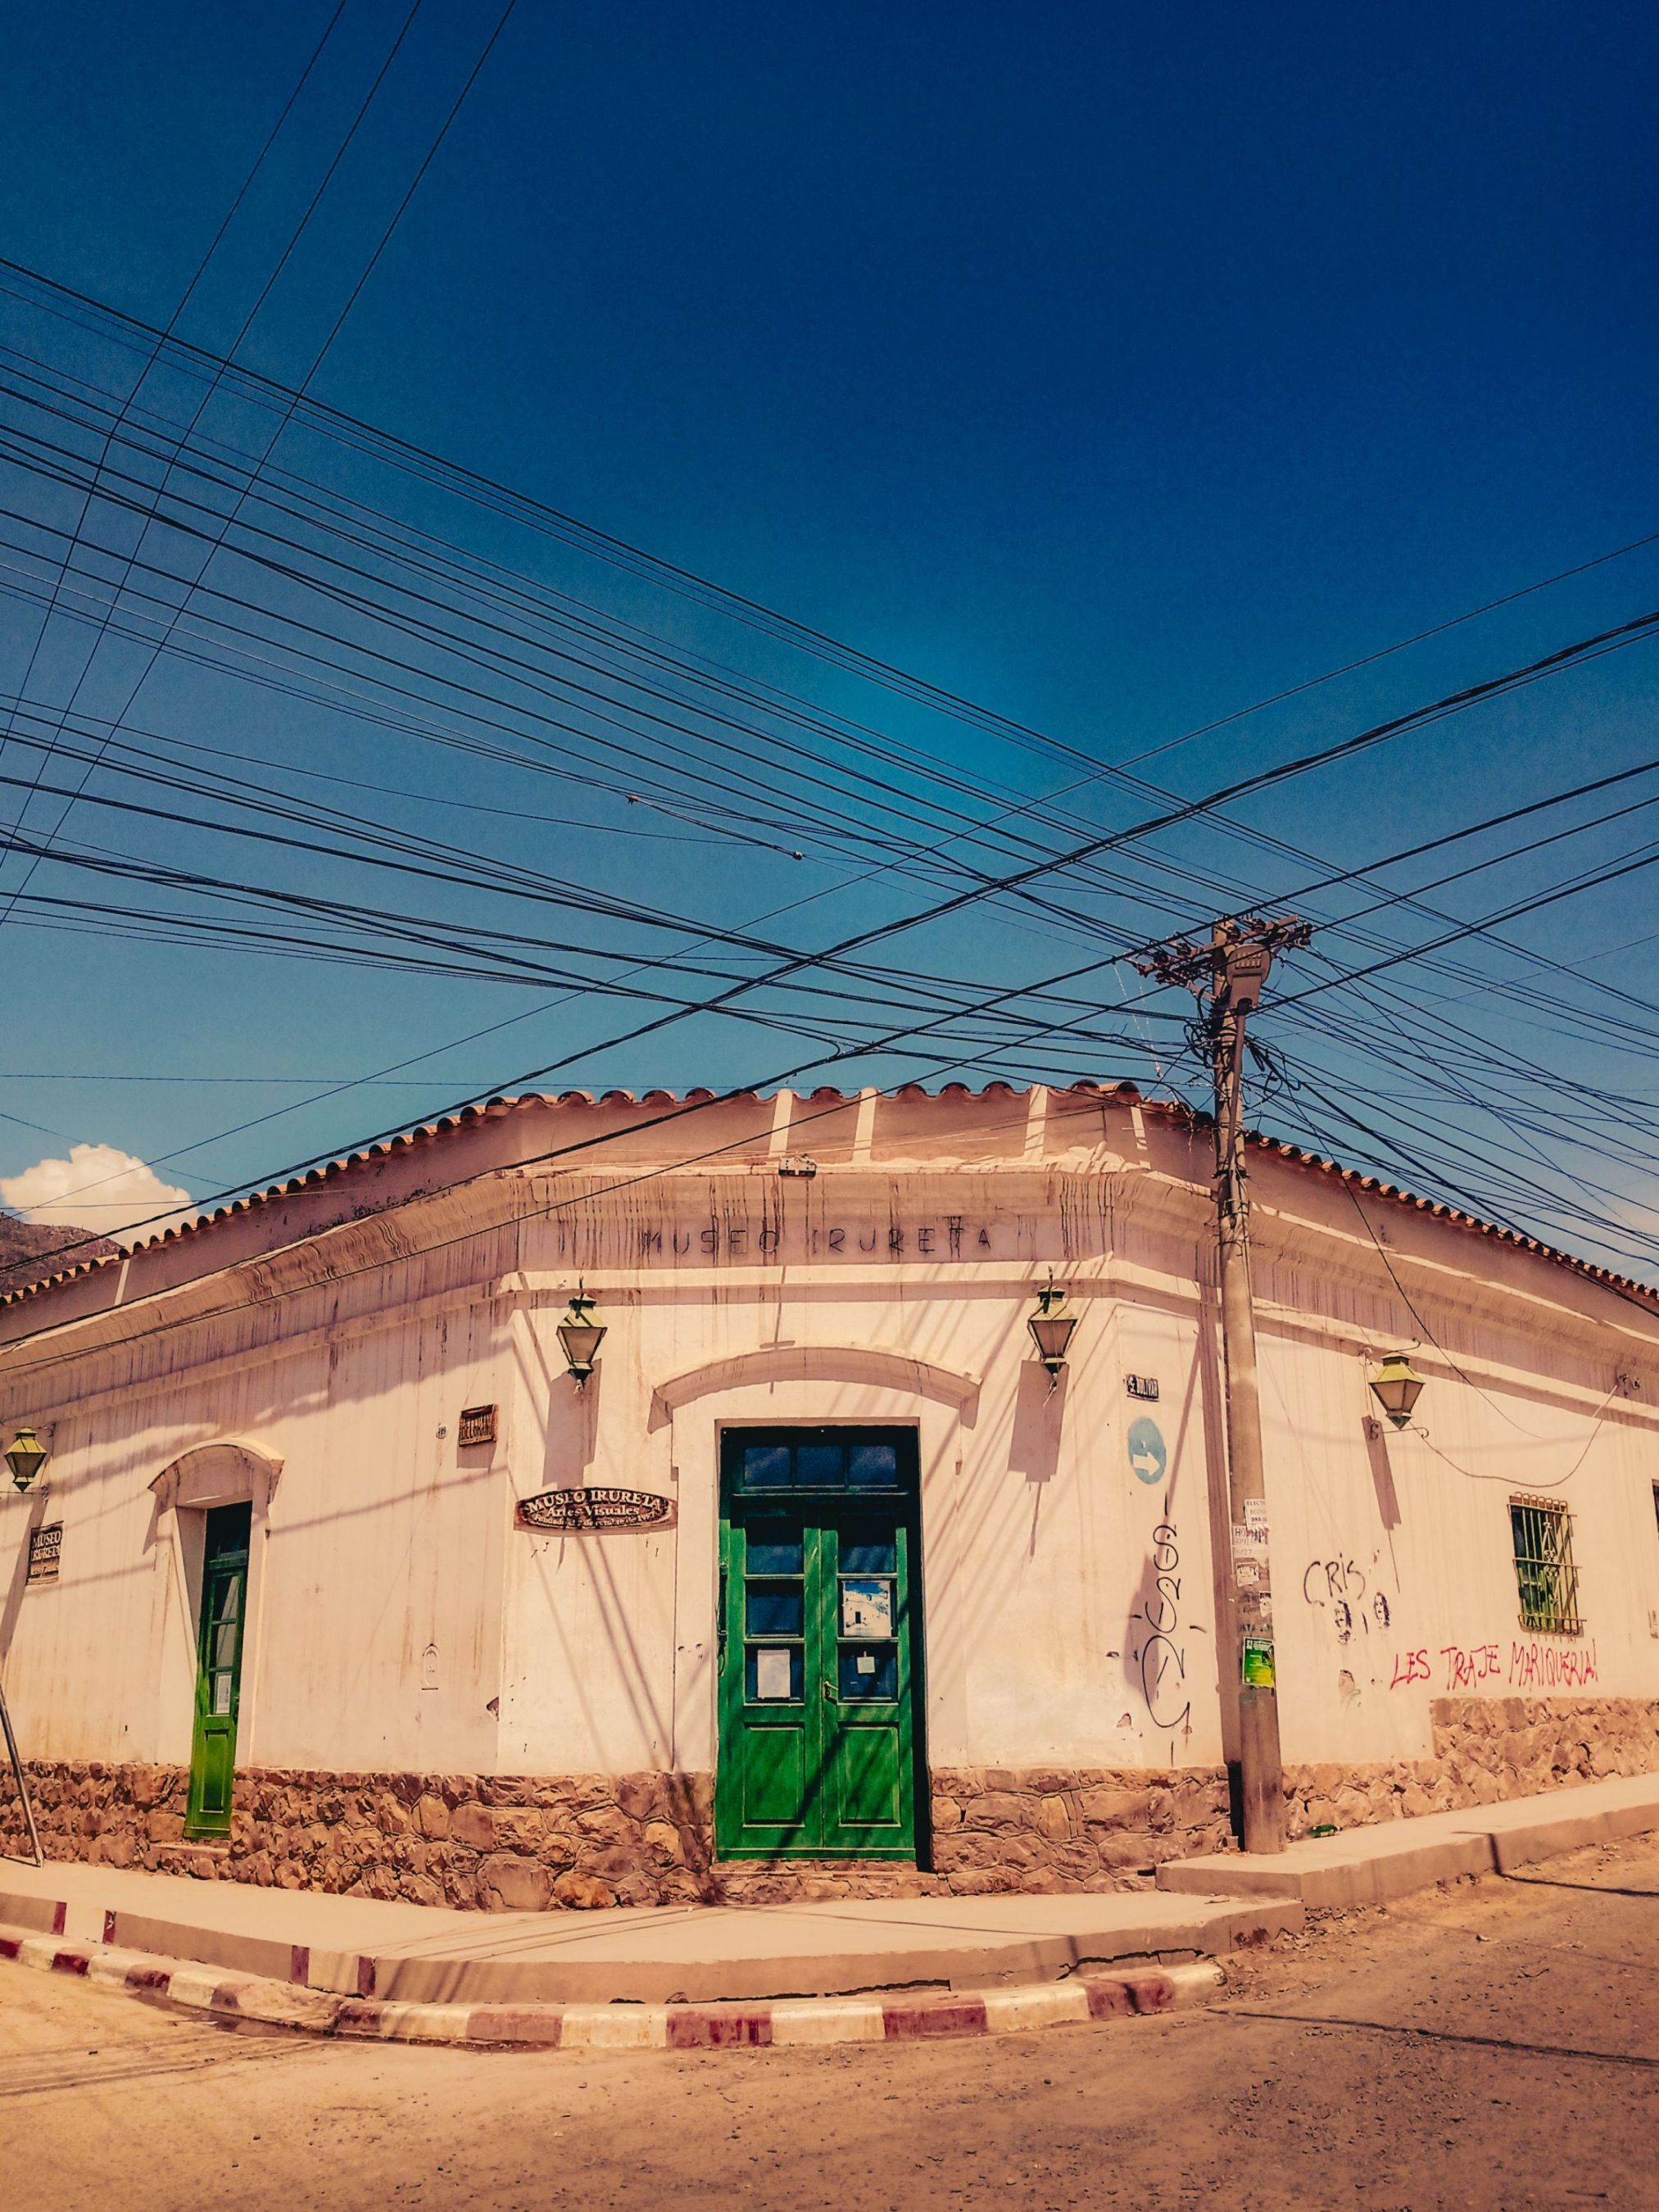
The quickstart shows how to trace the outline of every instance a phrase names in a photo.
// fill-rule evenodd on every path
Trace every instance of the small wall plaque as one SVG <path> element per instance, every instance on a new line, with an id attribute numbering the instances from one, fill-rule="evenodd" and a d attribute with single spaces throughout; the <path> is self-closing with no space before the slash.
<path id="1" fill-rule="evenodd" d="M 58 1579 L 63 1527 L 61 1522 L 37 1528 L 30 1532 L 26 1581 L 29 1585 L 53 1582 Z"/>
<path id="2" fill-rule="evenodd" d="M 1154 1401 L 1158 1401 L 1160 1395 L 1158 1378 L 1130 1373 L 1126 1376 L 1127 1393 L 1133 1398 Z"/>
<path id="3" fill-rule="evenodd" d="M 497 1407 L 494 1403 L 464 1409 L 459 1416 L 458 1445 L 462 1448 L 495 1443 L 497 1432 Z"/>
<path id="4" fill-rule="evenodd" d="M 622 1488 L 593 1486 L 552 1491 L 519 1500 L 515 1516 L 516 1525 L 523 1528 L 565 1534 L 660 1528 L 673 1524 L 674 1501 L 659 1495 Z"/>

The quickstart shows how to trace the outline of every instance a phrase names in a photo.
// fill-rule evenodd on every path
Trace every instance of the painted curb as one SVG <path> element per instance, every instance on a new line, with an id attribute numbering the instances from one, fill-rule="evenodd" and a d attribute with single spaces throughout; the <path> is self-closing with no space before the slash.
<path id="1" fill-rule="evenodd" d="M 235 2020 L 278 2026 L 325 2036 L 364 2040 L 590 2050 L 706 2050 L 887 2042 L 1012 2033 L 1164 2011 L 1205 2002 L 1224 1982 L 1223 1969 L 1212 1960 L 978 1991 L 892 1991 L 866 1996 L 698 2004 L 417 2003 L 356 1998 L 100 1944 L 66 1945 L 59 1936 L 0 1928 L 0 1959 Z"/>

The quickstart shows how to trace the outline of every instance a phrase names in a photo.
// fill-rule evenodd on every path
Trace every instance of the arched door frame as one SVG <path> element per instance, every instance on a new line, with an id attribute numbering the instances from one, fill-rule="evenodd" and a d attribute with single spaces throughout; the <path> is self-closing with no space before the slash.
<path id="1" fill-rule="evenodd" d="M 192 1447 L 170 1462 L 149 1483 L 156 1516 L 156 1539 L 168 1563 L 168 1597 L 163 1629 L 157 1722 L 157 1755 L 165 1764 L 190 1764 L 206 1515 L 213 1507 L 245 1503 L 250 1504 L 250 1543 L 236 1752 L 239 1765 L 253 1763 L 262 1667 L 264 1565 L 270 1510 L 284 1464 L 281 1457 L 251 1442 L 229 1437 Z"/>
<path id="2" fill-rule="evenodd" d="M 929 1744 L 948 1746 L 963 1735 L 963 1663 L 950 1607 L 957 1534 L 949 1509 L 963 1455 L 963 1434 L 977 1419 L 980 1378 L 899 1353 L 855 1346 L 775 1346 L 710 1362 L 659 1385 L 653 1396 L 652 1427 L 668 1430 L 678 1502 L 673 1765 L 681 1771 L 714 1774 L 717 1756 L 720 1438 L 726 1428 L 836 1425 L 906 1426 L 917 1430 L 921 1466 L 922 1540 L 929 1607 L 926 1621 L 927 1705 L 925 1724 Z"/>

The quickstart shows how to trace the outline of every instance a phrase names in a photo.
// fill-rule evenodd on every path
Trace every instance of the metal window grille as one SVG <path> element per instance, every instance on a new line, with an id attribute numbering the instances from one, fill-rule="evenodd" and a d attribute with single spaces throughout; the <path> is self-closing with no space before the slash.
<path id="1" fill-rule="evenodd" d="M 1547 1633 L 1577 1635 L 1583 1627 L 1579 1605 L 1578 1572 L 1572 1556 L 1571 1516 L 1565 1506 L 1553 1500 L 1511 1499 L 1510 1509 L 1522 1626 Z"/>

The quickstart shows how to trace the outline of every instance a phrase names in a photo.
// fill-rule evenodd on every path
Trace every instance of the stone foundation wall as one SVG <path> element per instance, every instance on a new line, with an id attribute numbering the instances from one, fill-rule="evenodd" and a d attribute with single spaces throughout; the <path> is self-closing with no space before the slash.
<path id="1" fill-rule="evenodd" d="M 36 1815 L 47 1856 L 270 1885 L 492 1911 L 703 1902 L 762 1903 L 849 1897 L 1097 1891 L 1139 1887 L 1163 1859 L 1231 1849 L 1225 1777 L 1219 1770 L 937 1769 L 933 1773 L 931 1871 L 877 1861 L 714 1862 L 710 1777 L 647 1774 L 537 1778 L 250 1771 L 238 1775 L 233 1832 L 225 1844 L 185 1843 L 185 1771 L 167 1766 L 40 1763 L 31 1771 Z M 1328 1822 L 1340 1827 L 1486 1803 L 1611 1775 L 1659 1771 L 1659 1704 L 1639 1701 L 1462 1698 L 1433 1702 L 1433 1759 L 1392 1765 L 1287 1766 L 1285 1780 L 1291 1836 Z M 0 1850 L 23 1851 L 26 1835 L 8 1776 L 0 1770 Z"/>
<path id="2" fill-rule="evenodd" d="M 1328 1763 L 1285 1767 L 1290 1833 L 1293 1838 L 1327 1822 L 1342 1827 L 1491 1803 L 1613 1776 L 1659 1771 L 1659 1703 L 1636 1699 L 1540 1699 L 1465 1697 L 1431 1701 L 1432 1760 L 1355 1766 Z"/>
<path id="3" fill-rule="evenodd" d="M 1226 1774 L 1220 1770 L 1126 1771 L 935 1769 L 933 1777 L 933 1863 L 939 1875 L 958 1894 L 1097 1891 L 1132 1887 L 1164 1859 L 1231 1849 Z"/>
<path id="4" fill-rule="evenodd" d="M 1162 1858 L 1226 1846 L 1225 1782 L 1219 1773 L 1150 1774 L 1091 1770 L 940 1770 L 933 1776 L 933 1872 L 889 1862 L 829 1861 L 714 1863 L 712 1784 L 707 1776 L 647 1774 L 544 1778 L 248 1771 L 238 1775 L 232 1832 L 227 1842 L 185 1843 L 186 1771 L 172 1766 L 40 1763 L 31 1770 L 35 1814 L 47 1856 L 273 1886 L 493 1910 L 1070 1890 L 1128 1887 Z M 0 1789 L 0 1850 L 21 1850 L 25 1835 L 15 1801 Z"/>

